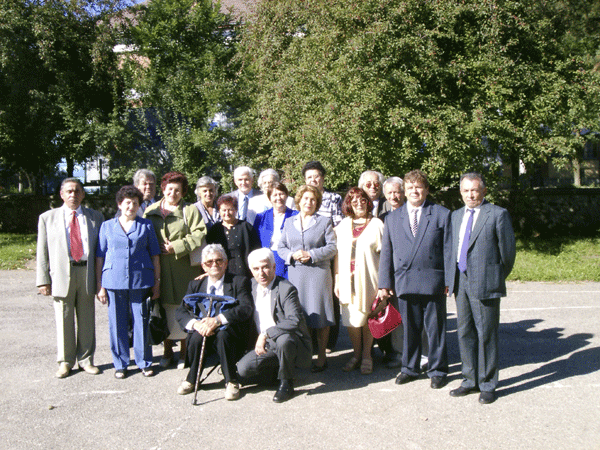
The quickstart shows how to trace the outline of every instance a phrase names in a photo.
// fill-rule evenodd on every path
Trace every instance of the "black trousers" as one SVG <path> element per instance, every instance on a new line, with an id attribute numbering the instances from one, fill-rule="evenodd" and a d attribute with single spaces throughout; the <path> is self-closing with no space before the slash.
<path id="1" fill-rule="evenodd" d="M 237 381 L 236 363 L 243 355 L 246 347 L 248 334 L 247 328 L 237 324 L 233 325 L 227 325 L 223 330 L 219 330 L 216 334 L 206 338 L 205 357 L 214 353 L 218 355 L 224 377 L 226 382 Z M 186 380 L 194 385 L 197 376 L 200 359 L 203 338 L 204 337 L 195 331 L 187 336 L 187 351 L 186 360 L 190 367 Z"/>

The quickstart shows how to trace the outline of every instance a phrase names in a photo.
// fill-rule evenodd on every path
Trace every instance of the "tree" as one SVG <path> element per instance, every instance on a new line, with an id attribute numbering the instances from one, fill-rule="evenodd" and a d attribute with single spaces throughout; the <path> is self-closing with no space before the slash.
<path id="1" fill-rule="evenodd" d="M 209 0 L 155 0 L 140 6 L 136 18 L 129 30 L 130 53 L 124 64 L 128 74 L 130 93 L 137 99 L 130 111 L 139 118 L 135 126 L 148 149 L 167 155 L 174 169 L 184 172 L 191 178 L 226 166 L 225 149 L 228 137 L 228 129 L 212 124 L 216 113 L 228 113 L 232 106 L 233 76 L 232 57 L 235 53 L 235 34 L 232 28 L 231 17 L 219 11 L 220 5 Z M 151 126 L 148 121 L 148 108 L 153 118 Z M 150 136 L 153 132 L 161 139 L 153 140 Z"/>
<path id="2" fill-rule="evenodd" d="M 75 162 L 81 162 L 100 153 L 118 139 L 122 132 L 119 117 L 123 105 L 122 84 L 113 50 L 116 31 L 109 20 L 128 3 L 118 0 L 79 0 L 66 2 L 58 0 L 6 0 L 0 4 L 0 150 L 2 164 L 15 170 L 40 175 L 51 172 L 62 158 L 66 158 L 71 172 Z"/>
<path id="3" fill-rule="evenodd" d="M 580 112 L 598 101 L 598 80 L 592 62 L 566 50 L 566 36 L 574 25 L 561 22 L 560 11 L 567 4 L 547 1 L 523 2 L 506 0 L 422 1 L 364 0 L 353 2 L 337 0 L 273 0 L 260 3 L 255 17 L 248 22 L 240 46 L 245 66 L 243 82 L 248 85 L 249 103 L 237 132 L 237 153 L 259 164 L 282 168 L 297 181 L 303 162 L 319 158 L 331 172 L 328 181 L 334 188 L 356 183 L 359 173 L 370 167 L 389 175 L 400 175 L 418 166 L 428 173 L 435 187 L 457 184 L 458 175 L 467 169 L 484 171 L 493 185 L 502 180 L 504 163 L 511 165 L 514 186 L 518 180 L 520 161 L 529 168 L 555 155 L 569 155 L 571 150 L 560 144 L 557 135 L 567 124 L 576 127 L 586 120 L 590 128 L 597 127 L 598 115 L 589 114 L 579 119 Z M 598 48 L 592 37 L 585 42 L 588 50 Z M 564 120 L 568 110 L 571 122 Z"/>

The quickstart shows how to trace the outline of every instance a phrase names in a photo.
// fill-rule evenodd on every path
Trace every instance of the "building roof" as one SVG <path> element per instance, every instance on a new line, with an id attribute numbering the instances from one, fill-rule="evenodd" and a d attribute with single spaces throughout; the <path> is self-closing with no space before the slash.
<path id="1" fill-rule="evenodd" d="M 260 0 L 221 0 L 221 12 L 226 13 L 231 12 L 236 19 L 242 19 L 247 17 L 254 12 L 257 4 Z"/>

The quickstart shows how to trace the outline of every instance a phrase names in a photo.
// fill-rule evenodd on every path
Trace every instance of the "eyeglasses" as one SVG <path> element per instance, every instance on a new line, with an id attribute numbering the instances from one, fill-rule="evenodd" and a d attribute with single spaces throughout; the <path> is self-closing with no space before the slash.
<path id="1" fill-rule="evenodd" d="M 207 260 L 202 263 L 206 265 L 210 267 L 211 267 L 214 265 L 220 266 L 224 263 L 224 259 L 213 259 L 211 260 Z"/>
<path id="2" fill-rule="evenodd" d="M 362 204 L 366 204 L 367 202 L 367 200 L 361 197 L 357 198 L 356 198 L 351 201 L 351 204 L 355 205 Z"/>
<path id="3" fill-rule="evenodd" d="M 370 181 L 365 183 L 365 186 L 368 188 L 374 187 L 378 189 L 380 187 L 380 183 L 376 182 L 370 182 Z"/>

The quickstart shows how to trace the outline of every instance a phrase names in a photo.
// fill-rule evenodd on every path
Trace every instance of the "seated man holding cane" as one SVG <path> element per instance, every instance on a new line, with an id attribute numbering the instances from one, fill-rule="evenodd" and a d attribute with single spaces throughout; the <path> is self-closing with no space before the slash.
<path id="1" fill-rule="evenodd" d="M 191 366 L 186 379 L 177 390 L 178 394 L 183 395 L 194 392 L 200 361 L 203 339 L 207 339 L 205 350 L 209 353 L 214 352 L 218 354 L 226 385 L 225 400 L 235 400 L 239 398 L 239 384 L 236 373 L 236 363 L 243 354 L 248 340 L 249 322 L 253 312 L 253 301 L 250 293 L 249 280 L 245 277 L 226 274 L 227 258 L 225 251 L 220 244 L 209 244 L 202 251 L 202 267 L 208 276 L 190 282 L 186 295 L 200 293 L 232 297 L 237 301 L 233 307 L 213 317 L 197 318 L 185 300 L 177 311 L 176 316 L 180 326 L 189 332 L 187 339 L 187 363 Z"/>
<path id="2" fill-rule="evenodd" d="M 281 383 L 272 400 L 277 403 L 285 402 L 294 396 L 293 380 L 296 367 L 310 368 L 312 358 L 311 339 L 299 301 L 297 289 L 286 279 L 275 275 L 276 267 L 273 252 L 267 248 L 261 248 L 250 253 L 248 257 L 249 266 L 254 278 L 252 282 L 252 293 L 255 305 L 254 322 L 259 333 L 254 349 L 247 353 L 237 364 L 238 372 L 242 379 L 247 379 L 260 377 L 269 380 L 276 374 Z"/>

